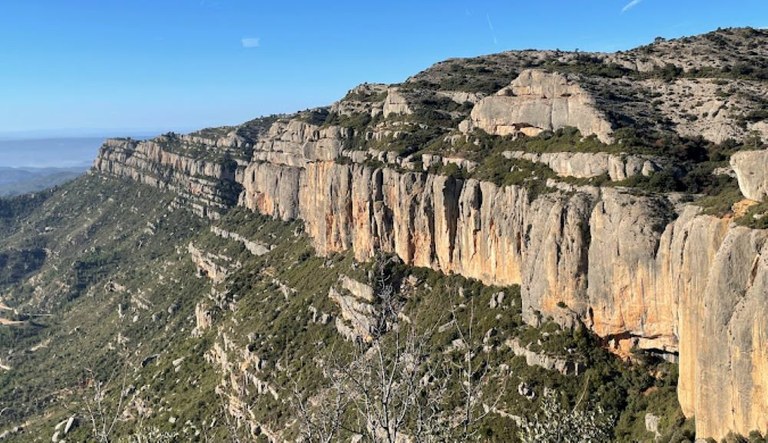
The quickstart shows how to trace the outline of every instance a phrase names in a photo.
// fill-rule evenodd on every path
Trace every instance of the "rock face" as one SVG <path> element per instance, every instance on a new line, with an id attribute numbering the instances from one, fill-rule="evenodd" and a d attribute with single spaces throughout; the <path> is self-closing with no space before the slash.
<path id="1" fill-rule="evenodd" d="M 407 263 L 475 277 L 490 283 L 511 284 L 520 282 L 521 251 L 519 244 L 524 233 L 523 217 L 528 206 L 528 192 L 522 188 L 501 189 L 492 184 L 470 180 L 466 182 L 446 177 L 412 173 L 401 173 L 391 169 L 375 169 L 359 165 L 342 165 L 331 162 L 315 162 L 302 169 L 262 164 L 252 166 L 248 170 L 259 171 L 268 170 L 266 182 L 257 175 L 246 174 L 245 192 L 241 202 L 248 207 L 283 219 L 300 218 L 305 221 L 307 231 L 313 239 L 318 253 L 323 254 L 353 249 L 358 260 L 367 260 L 378 250 L 396 253 Z"/>
<path id="2" fill-rule="evenodd" d="M 307 162 L 317 160 L 332 160 L 338 158 L 342 149 L 344 139 L 351 135 L 348 131 L 336 126 L 331 126 L 323 128 L 297 119 L 281 120 L 273 124 L 266 136 L 258 140 L 254 148 L 253 161 L 262 161 L 292 166 L 304 166 Z"/>
<path id="3" fill-rule="evenodd" d="M 507 87 L 502 89 L 495 94 L 479 101 L 473 109 L 469 120 L 463 129 L 467 131 L 478 128 L 495 135 L 507 135 L 521 132 L 521 128 L 529 126 L 543 130 L 554 130 L 565 127 L 577 127 L 584 136 L 595 135 L 603 142 L 610 143 L 612 130 L 610 122 L 606 118 L 596 107 L 594 97 L 574 81 L 564 75 L 532 69 L 526 69 Z"/>
<path id="4" fill-rule="evenodd" d="M 607 174 L 612 181 L 620 181 L 639 174 L 646 176 L 663 169 L 661 159 L 646 156 L 599 153 L 565 152 L 543 153 L 532 153 L 521 151 L 505 151 L 503 154 L 506 159 L 523 159 L 538 163 L 543 163 L 553 170 L 558 176 L 565 177 L 589 178 Z"/>
<path id="5" fill-rule="evenodd" d="M 703 233 L 711 240 L 713 235 L 722 238 L 717 252 L 696 250 L 696 254 L 705 256 L 698 259 L 710 265 L 704 279 L 698 278 L 696 291 L 689 291 L 685 301 L 685 311 L 681 309 L 680 334 L 687 338 L 681 345 L 679 397 L 685 414 L 696 416 L 697 434 L 721 439 L 729 429 L 745 434 L 755 429 L 765 433 L 768 428 L 768 394 L 765 389 L 768 384 L 768 357 L 766 347 L 768 324 L 768 232 L 740 227 L 731 227 L 726 230 L 718 229 L 717 222 L 710 222 Z"/>
<path id="6" fill-rule="evenodd" d="M 327 162 L 313 162 L 303 169 L 261 164 L 270 174 L 293 179 L 270 182 L 280 186 L 262 189 L 258 180 L 244 183 L 245 201 L 278 201 L 282 204 L 251 207 L 278 217 L 302 217 L 320 255 L 352 248 L 359 260 L 369 259 L 377 249 L 396 253 L 407 263 L 477 278 L 489 284 L 522 284 L 524 318 L 534 325 L 547 316 L 567 325 L 579 318 L 611 343 L 620 354 L 634 346 L 681 357 L 680 399 L 688 415 L 712 419 L 696 422 L 700 432 L 720 438 L 730 430 L 766 429 L 766 423 L 756 423 L 768 401 L 760 394 L 760 378 L 768 369 L 768 361 L 758 344 L 768 316 L 758 309 L 742 310 L 738 301 L 749 284 L 741 280 L 716 290 L 708 289 L 719 276 L 730 273 L 710 259 L 717 255 L 732 254 L 730 266 L 762 276 L 768 269 L 757 251 L 740 246 L 730 253 L 722 252 L 724 237 L 731 231 L 726 220 L 697 215 L 696 207 L 675 208 L 665 198 L 637 196 L 608 188 L 587 193 L 551 193 L 529 201 L 528 190 L 516 186 L 501 188 L 489 183 Z M 707 291 L 720 302 L 725 320 L 738 312 L 752 320 L 716 324 L 703 308 L 701 296 Z M 729 414 L 719 401 L 723 391 L 746 392 L 737 399 L 742 406 Z M 739 356 L 729 357 L 715 369 L 707 362 L 714 354 L 727 355 L 723 349 L 739 350 Z M 723 330 L 721 342 L 697 339 Z M 729 328 L 748 328 L 735 337 L 728 333 Z M 766 294 L 765 289 L 752 289 L 753 299 Z M 731 416 L 727 425 L 713 417 Z M 264 195 L 270 198 L 252 199 L 247 195 Z M 726 375 L 710 377 L 714 370 Z M 760 237 L 764 231 L 748 231 Z"/>
<path id="7" fill-rule="evenodd" d="M 406 263 L 477 278 L 489 284 L 522 284 L 524 318 L 534 325 L 548 315 L 567 325 L 580 318 L 601 336 L 610 338 L 618 351 L 625 352 L 633 346 L 677 354 L 682 339 L 678 332 L 679 311 L 687 312 L 676 294 L 687 289 L 675 283 L 686 264 L 671 261 L 685 251 L 674 235 L 688 236 L 685 216 L 673 222 L 677 212 L 665 198 L 638 196 L 608 188 L 588 193 L 551 193 L 530 201 L 527 189 L 519 187 L 500 188 L 490 183 L 351 165 L 317 162 L 302 170 L 284 167 L 276 168 L 280 176 L 296 177 L 293 181 L 281 180 L 280 197 L 272 199 L 286 204 L 252 207 L 281 218 L 302 217 L 320 255 L 351 249 L 359 260 L 366 260 L 378 249 L 398 254 Z M 272 192 L 256 182 L 245 182 L 245 194 L 268 195 Z M 683 214 L 693 214 L 695 208 L 683 210 Z M 244 202 L 270 200 L 244 198 Z M 689 259 L 698 260 L 695 251 Z"/>
<path id="8" fill-rule="evenodd" d="M 252 241 L 237 233 L 228 231 L 215 226 L 211 226 L 211 232 L 220 237 L 233 240 L 243 245 L 252 255 L 259 256 L 263 255 L 270 251 L 270 247 L 258 242 Z"/>
<path id="9" fill-rule="evenodd" d="M 105 141 L 94 163 L 94 169 L 107 175 L 130 178 L 149 185 L 178 192 L 181 197 L 187 200 L 195 212 L 203 216 L 218 218 L 220 211 L 230 206 L 236 201 L 240 188 L 235 179 L 239 165 L 233 161 L 217 161 L 203 160 L 171 151 L 168 146 L 172 141 L 165 136 L 154 140 L 141 142 L 128 139 L 112 139 Z M 198 143 L 202 140 L 194 141 L 188 140 L 193 143 Z"/>
<path id="10" fill-rule="evenodd" d="M 479 93 L 475 93 L 460 91 L 438 91 L 436 95 L 446 97 L 457 103 L 462 104 L 467 103 L 475 104 L 483 98 L 485 97 L 485 94 Z"/>
<path id="11" fill-rule="evenodd" d="M 388 91 L 383 107 L 383 113 L 384 117 L 388 117 L 393 114 L 398 115 L 405 115 L 412 114 L 413 112 L 406 97 L 395 87 L 390 87 Z"/>
<path id="12" fill-rule="evenodd" d="M 567 325 L 581 318 L 602 336 L 616 337 L 616 346 L 627 350 L 633 345 L 677 353 L 676 314 L 677 302 L 669 292 L 656 292 L 670 284 L 660 278 L 655 258 L 664 229 L 675 215 L 670 203 L 662 198 L 639 197 L 614 189 L 592 189 L 593 193 L 550 193 L 530 201 L 528 189 L 513 186 L 502 188 L 490 183 L 439 176 L 316 161 L 303 169 L 262 164 L 250 167 L 257 171 L 268 170 L 269 177 L 291 178 L 245 181 L 243 205 L 283 219 L 302 218 L 319 254 L 325 254 L 352 249 L 359 260 L 367 260 L 378 250 L 395 253 L 408 264 L 457 273 L 497 285 L 522 284 L 524 317 L 534 324 L 548 315 Z M 568 309 L 557 307 L 563 301 Z"/>
<path id="13" fill-rule="evenodd" d="M 195 308 L 195 315 L 196 325 L 192 332 L 192 336 L 198 337 L 202 335 L 204 331 L 211 327 L 212 322 L 213 318 L 212 314 L 207 305 L 203 303 L 198 303 Z"/>
<path id="14" fill-rule="evenodd" d="M 757 201 L 763 201 L 768 195 L 768 151 L 742 151 L 732 155 L 730 163 L 736 174 L 741 192 L 746 198 Z"/>
<path id="15" fill-rule="evenodd" d="M 346 98 L 331 105 L 330 112 L 341 115 L 350 116 L 357 114 L 369 114 L 374 117 L 382 113 L 383 109 L 384 100 L 379 100 L 378 97 L 387 95 L 388 86 L 384 84 L 376 84 L 364 83 L 350 90 Z"/>
<path id="16" fill-rule="evenodd" d="M 188 246 L 188 251 L 193 262 L 197 266 L 199 277 L 206 277 L 210 279 L 215 283 L 222 283 L 233 269 L 239 268 L 242 265 L 238 262 L 233 263 L 231 258 L 226 256 L 213 254 L 202 250 L 190 243 Z"/>

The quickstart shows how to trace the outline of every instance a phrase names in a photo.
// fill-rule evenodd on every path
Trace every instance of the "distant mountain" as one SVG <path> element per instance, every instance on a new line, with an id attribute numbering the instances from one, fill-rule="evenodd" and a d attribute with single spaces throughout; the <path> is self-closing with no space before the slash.
<path id="1" fill-rule="evenodd" d="M 62 184 L 79 176 L 87 170 L 87 166 L 75 166 L 77 167 L 59 168 L 20 168 L 0 167 L 0 196 L 5 197 L 40 191 L 54 186 Z"/>
<path id="2" fill-rule="evenodd" d="M 80 137 L 38 138 L 34 139 L 19 137 L 19 139 L 0 139 L 0 197 L 5 197 L 43 190 L 66 182 L 84 173 L 92 162 L 103 139 L 102 137 Z"/>

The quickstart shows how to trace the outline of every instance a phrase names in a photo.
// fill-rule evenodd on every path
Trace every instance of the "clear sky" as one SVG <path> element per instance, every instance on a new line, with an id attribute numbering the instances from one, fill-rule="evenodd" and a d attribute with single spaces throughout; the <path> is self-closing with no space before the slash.
<path id="1" fill-rule="evenodd" d="M 671 38 L 733 26 L 768 27 L 768 0 L 575 0 L 365 1 L 157 0 L 1 0 L 0 5 L 0 136 L 9 132 L 56 133 L 143 132 L 168 129 L 182 131 L 214 125 L 235 124 L 260 115 L 298 110 L 330 103 L 361 82 L 398 82 L 441 59 L 528 48 L 548 48 L 613 51 L 648 43 L 656 36 Z"/>

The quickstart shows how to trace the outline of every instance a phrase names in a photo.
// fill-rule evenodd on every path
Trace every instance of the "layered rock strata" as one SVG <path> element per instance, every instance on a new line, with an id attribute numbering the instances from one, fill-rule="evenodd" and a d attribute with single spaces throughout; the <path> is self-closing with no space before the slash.
<path id="1" fill-rule="evenodd" d="M 564 177 L 589 178 L 606 175 L 613 181 L 620 181 L 639 174 L 646 176 L 663 169 L 661 159 L 647 156 L 601 153 L 571 152 L 533 153 L 521 151 L 505 151 L 503 154 L 506 159 L 522 159 L 547 165 L 551 169 L 559 176 Z"/>
<path id="2" fill-rule="evenodd" d="M 500 187 L 491 183 L 349 163 L 343 165 L 332 160 L 344 140 L 338 133 L 298 122 L 273 128 L 250 164 L 238 175 L 243 189 L 238 203 L 251 209 L 283 220 L 302 219 L 319 255 L 352 249 L 358 260 L 370 259 L 377 250 L 395 253 L 409 264 L 462 275 L 498 285 L 521 284 L 524 319 L 534 325 L 551 317 L 565 326 L 581 320 L 622 354 L 634 346 L 669 355 L 680 354 L 679 399 L 687 416 L 696 416 L 699 434 L 720 438 L 730 430 L 746 433 L 753 429 L 768 430 L 767 417 L 768 356 L 765 351 L 768 326 L 768 255 L 764 254 L 766 231 L 737 227 L 727 220 L 701 215 L 695 206 L 674 205 L 666 196 L 640 196 L 614 188 L 581 187 L 575 191 L 533 195 L 523 186 Z M 149 144 L 126 141 L 105 143 L 95 168 L 112 175 L 126 176 L 152 185 L 187 192 L 192 188 L 180 186 L 199 176 L 213 177 L 209 189 L 216 189 L 216 180 L 235 180 L 235 172 L 218 166 L 186 160 Z M 215 278 L 224 273 L 209 266 L 206 273 Z M 736 159 L 734 168 L 739 174 L 740 164 Z M 231 205 L 232 198 L 218 202 Z"/>
<path id="3" fill-rule="evenodd" d="M 124 177 L 159 188 L 174 191 L 187 200 L 189 205 L 198 215 L 214 218 L 218 218 L 221 212 L 235 203 L 241 188 L 236 180 L 239 166 L 236 161 L 221 161 L 201 160 L 195 157 L 173 152 L 165 145 L 169 141 L 162 137 L 149 141 L 139 141 L 128 139 L 110 139 L 105 141 L 93 166 L 95 170 L 111 176 Z M 185 143 L 195 143 L 186 139 Z"/>

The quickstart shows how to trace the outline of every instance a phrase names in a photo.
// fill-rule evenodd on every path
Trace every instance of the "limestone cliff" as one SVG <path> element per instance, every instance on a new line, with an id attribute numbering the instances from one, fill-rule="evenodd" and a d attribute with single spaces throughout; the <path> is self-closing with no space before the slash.
<path id="1" fill-rule="evenodd" d="M 680 355 L 680 399 L 686 413 L 697 417 L 699 433 L 721 437 L 730 430 L 768 429 L 760 420 L 768 403 L 761 389 L 768 364 L 762 345 L 767 316 L 760 304 L 766 301 L 765 279 L 768 263 L 761 254 L 767 232 L 730 226 L 728 220 L 696 215 L 700 210 L 693 206 L 674 207 L 667 198 L 637 196 L 621 190 L 608 188 L 570 194 L 555 192 L 531 200 L 528 189 L 513 186 L 502 188 L 490 183 L 355 165 L 341 165 L 331 162 L 313 162 L 304 169 L 260 163 L 249 166 L 242 203 L 255 210 L 285 219 L 296 217 L 303 219 L 320 255 L 353 248 L 357 259 L 368 260 L 377 249 L 395 253 L 409 264 L 472 277 L 489 284 L 522 284 L 524 318 L 533 325 L 550 316 L 566 325 L 580 319 L 624 355 L 634 346 L 672 357 Z M 281 179 L 264 181 L 252 178 L 265 175 Z M 721 403 L 725 392 L 734 397 L 727 404 Z M 725 423 L 715 417 L 731 417 Z"/>
<path id="2" fill-rule="evenodd" d="M 595 188 L 573 194 L 553 192 L 533 198 L 526 188 L 412 172 L 306 158 L 303 167 L 255 161 L 245 169 L 240 205 L 283 219 L 302 218 L 319 254 L 352 249 L 359 260 L 369 259 L 377 249 L 398 254 L 406 263 L 476 278 L 489 284 L 522 285 L 524 317 L 533 325 L 550 316 L 566 325 L 580 319 L 622 353 L 634 346 L 671 355 L 680 354 L 680 400 L 687 414 L 698 416 L 699 429 L 707 435 L 722 436 L 725 429 L 767 429 L 759 420 L 766 406 L 761 388 L 768 361 L 762 353 L 766 316 L 761 305 L 765 298 L 768 263 L 761 255 L 766 232 L 730 227 L 727 220 L 697 215 L 696 207 L 674 207 L 667 198 L 637 196 L 619 189 Z M 97 166 L 117 157 L 112 151 L 126 146 L 108 143 Z M 713 417 L 731 417 L 724 427 Z M 110 173 L 135 170 L 113 166 Z"/>
<path id="3" fill-rule="evenodd" d="M 239 190 L 235 178 L 238 166 L 232 162 L 202 160 L 174 152 L 163 145 L 170 140 L 162 137 L 151 141 L 142 141 L 115 139 L 106 141 L 94 163 L 94 169 L 105 174 L 121 177 L 128 177 L 140 182 L 164 189 L 176 191 L 182 198 L 186 199 L 197 214 L 216 218 L 219 212 L 236 202 Z"/>
<path id="4" fill-rule="evenodd" d="M 698 434 L 722 438 L 730 429 L 745 434 L 749 430 L 757 429 L 764 433 L 768 426 L 768 406 L 765 388 L 768 379 L 766 364 L 766 344 L 768 281 L 768 262 L 765 248 L 768 232 L 732 226 L 724 229 L 724 224 L 717 220 L 698 220 L 699 229 L 690 231 L 694 235 L 705 236 L 705 241 L 722 240 L 716 250 L 692 246 L 687 251 L 691 261 L 706 261 L 709 266 L 691 281 L 696 283 L 681 293 L 679 333 L 685 338 L 681 343 L 679 398 L 686 414 L 696 415 Z"/>
<path id="5" fill-rule="evenodd" d="M 283 219 L 303 219 L 320 255 L 353 248 L 357 259 L 365 260 L 377 250 L 397 253 L 406 263 L 477 278 L 489 284 L 522 284 L 524 315 L 531 324 L 550 316 L 566 324 L 579 318 L 623 352 L 633 346 L 681 355 L 680 399 L 687 413 L 700 417 L 731 416 L 728 428 L 720 428 L 717 420 L 697 420 L 704 435 L 722 435 L 721 429 L 767 429 L 758 420 L 767 404 L 758 400 L 768 359 L 761 355 L 766 316 L 760 303 L 764 296 L 768 264 L 761 254 L 766 232 L 728 227 L 727 221 L 695 215 L 695 208 L 683 208 L 678 217 L 667 199 L 635 196 L 616 189 L 600 189 L 572 194 L 554 192 L 532 199 L 526 187 L 499 187 L 491 183 L 359 165 L 307 159 L 303 167 L 255 161 L 245 169 L 241 205 Z M 125 155 L 126 165 L 116 163 L 125 144 L 108 143 L 97 163 L 101 170 L 150 181 L 129 165 L 133 156 Z M 734 396 L 727 408 L 719 400 L 729 391 Z M 733 382 L 745 387 L 732 392 Z M 146 145 L 134 144 L 138 152 Z"/>
<path id="6" fill-rule="evenodd" d="M 181 138 L 177 147 L 163 139 L 145 142 L 107 141 L 93 167 L 100 172 L 178 191 L 209 215 L 236 204 L 282 220 L 301 219 L 320 256 L 351 249 L 358 260 L 367 260 L 379 250 L 396 254 L 407 264 L 478 279 L 487 284 L 521 285 L 523 318 L 534 326 L 550 318 L 564 325 L 583 322 L 621 356 L 636 347 L 680 362 L 679 399 L 686 415 L 695 416 L 698 436 L 720 438 L 730 432 L 768 431 L 768 355 L 765 347 L 768 324 L 768 255 L 765 250 L 768 231 L 737 226 L 730 218 L 709 216 L 677 194 L 655 194 L 617 187 L 553 186 L 543 191 L 525 183 L 504 185 L 472 178 L 470 171 L 483 166 L 456 153 L 454 140 L 471 140 L 464 133 L 476 128 L 495 135 L 535 136 L 538 132 L 572 126 L 607 143 L 613 142 L 613 117 L 605 101 L 583 77 L 521 68 L 512 82 L 488 96 L 486 89 L 468 93 L 415 90 L 419 77 L 399 86 L 365 85 L 349 92 L 348 98 L 330 107 L 330 115 L 342 118 L 314 121 L 306 115 L 280 119 L 256 135 L 238 139 L 240 129 L 214 143 Z M 508 158 L 546 164 L 556 175 L 585 178 L 606 174 L 613 180 L 657 174 L 671 159 L 662 155 L 617 155 L 606 152 L 508 153 Z M 758 201 L 765 198 L 764 152 L 734 154 L 731 160 L 744 196 Z M 208 146 L 207 152 L 244 152 L 242 159 L 189 154 L 198 145 Z M 425 139 L 408 137 L 430 131 L 430 142 L 444 151 L 418 152 Z M 709 138 L 740 134 L 731 120 Z M 514 56 L 534 60 L 553 60 L 558 54 L 540 52 Z M 461 172 L 447 176 L 432 171 L 451 163 Z M 646 104 L 639 103 L 637 116 L 648 116 Z M 617 88 L 629 87 L 631 80 L 615 80 Z M 445 107 L 423 111 L 429 101 Z M 669 125 L 670 116 L 665 116 L 658 125 Z M 697 130 L 688 124 L 679 133 Z M 626 56 L 616 58 L 625 67 Z M 367 123 L 355 126 L 356 117 Z M 336 292 L 330 298 L 344 301 Z"/>

